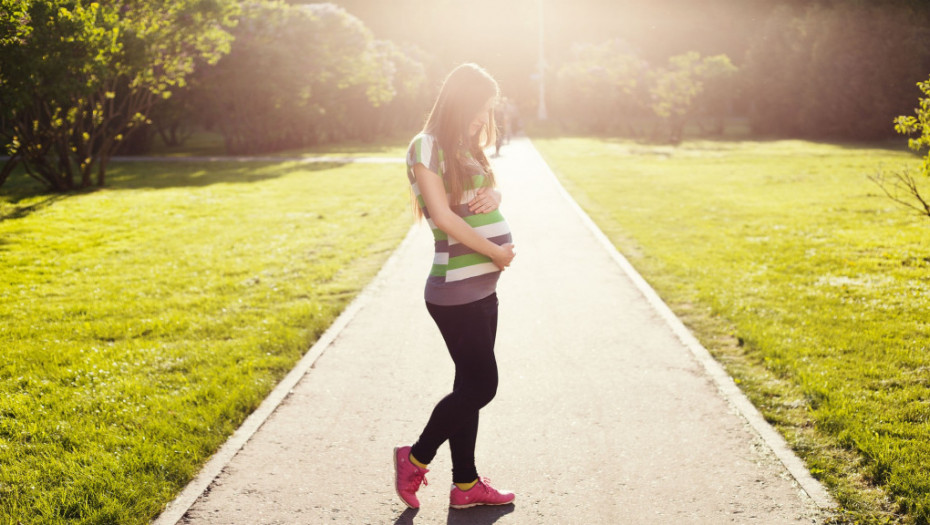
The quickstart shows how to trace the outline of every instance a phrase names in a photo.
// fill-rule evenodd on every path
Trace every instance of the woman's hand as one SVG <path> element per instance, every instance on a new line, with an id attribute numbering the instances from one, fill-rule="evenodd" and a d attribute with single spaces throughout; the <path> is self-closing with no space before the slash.
<path id="1" fill-rule="evenodd" d="M 499 246 L 500 250 L 495 250 L 495 253 L 491 257 L 494 264 L 502 271 L 510 265 L 516 254 L 515 247 L 512 243 L 507 243 Z"/>
<path id="2" fill-rule="evenodd" d="M 499 208 L 501 200 L 501 194 L 497 191 L 490 188 L 481 187 L 476 190 L 476 195 L 468 204 L 469 210 L 473 213 L 489 213 Z"/>

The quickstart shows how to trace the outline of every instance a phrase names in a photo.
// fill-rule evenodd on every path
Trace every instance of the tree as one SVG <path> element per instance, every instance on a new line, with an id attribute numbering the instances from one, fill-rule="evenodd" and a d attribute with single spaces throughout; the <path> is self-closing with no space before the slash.
<path id="1" fill-rule="evenodd" d="M 930 177 L 930 78 L 926 81 L 916 83 L 918 87 L 927 97 L 919 99 L 919 105 L 914 111 L 917 116 L 898 116 L 895 120 L 895 130 L 900 133 L 907 134 L 920 134 L 915 138 L 910 138 L 908 144 L 910 149 L 916 152 L 927 149 L 921 168 L 923 175 Z"/>
<path id="2" fill-rule="evenodd" d="M 380 69 L 379 75 L 385 80 L 392 96 L 387 103 L 377 99 L 375 104 L 367 97 L 360 98 L 357 103 L 349 105 L 347 115 L 347 124 L 351 126 L 350 136 L 368 141 L 376 137 L 402 131 L 408 134 L 422 126 L 425 115 L 433 98 L 432 94 L 427 92 L 426 70 L 423 62 L 426 58 L 421 50 L 409 46 L 404 49 L 391 41 L 377 40 L 372 43 L 375 61 Z"/>
<path id="3" fill-rule="evenodd" d="M 887 122 L 907 110 L 911 87 L 926 74 L 930 33 L 916 21 L 922 19 L 913 9 L 890 6 L 840 4 L 829 7 L 810 8 L 804 21 L 809 46 L 808 81 L 804 84 L 800 104 L 802 133 L 807 136 L 848 138 L 862 140 L 886 138 L 892 134 Z"/>
<path id="4" fill-rule="evenodd" d="M 194 128 L 200 116 L 200 110 L 195 97 L 195 91 L 189 83 L 182 87 L 178 86 L 173 89 L 170 97 L 159 101 L 154 105 L 150 113 L 150 120 L 154 129 L 165 145 L 170 146 L 181 146 L 194 132 Z"/>
<path id="5" fill-rule="evenodd" d="M 0 17 L 0 110 L 5 125 L 2 129 L 10 157 L 2 171 L 7 175 L 20 162 L 28 174 L 59 191 L 104 184 L 107 164 L 120 141 L 146 120 L 146 114 L 157 99 L 168 96 L 171 86 L 182 86 L 197 60 L 215 62 L 229 47 L 230 36 L 226 29 L 231 27 L 237 7 L 235 0 L 160 0 L 145 2 L 126 0 L 101 3 L 82 0 L 37 0 L 30 2 L 2 1 L 18 7 Z"/>
<path id="6" fill-rule="evenodd" d="M 750 122 L 753 133 L 764 135 L 788 135 L 797 133 L 799 116 L 796 107 L 799 102 L 799 90 L 805 83 L 806 68 L 805 53 L 801 43 L 803 35 L 796 9 L 781 4 L 768 17 L 751 42 L 743 69 L 747 91 L 751 93 Z"/>
<path id="7" fill-rule="evenodd" d="M 22 45 L 29 34 L 31 29 L 28 23 L 28 16 L 25 4 L 17 0 L 0 0 L 0 49 L 16 45 Z M 0 137 L 9 140 L 8 124 L 9 112 L 0 110 Z M 5 62 L 0 61 L 0 103 L 5 99 L 2 95 L 6 89 L 7 66 Z M 6 162 L 0 170 L 0 187 L 6 181 L 17 162 Z"/>
<path id="8" fill-rule="evenodd" d="M 738 69 L 726 55 L 716 55 L 705 58 L 702 67 L 702 73 L 704 88 L 698 97 L 696 103 L 702 115 L 712 120 L 712 132 L 718 135 L 723 133 L 725 125 L 725 119 L 732 111 L 733 102 L 738 97 L 737 77 Z"/>
<path id="9" fill-rule="evenodd" d="M 358 137 L 371 131 L 377 109 L 389 102 L 399 93 L 394 77 L 399 49 L 385 43 L 378 43 L 364 24 L 341 8 L 331 4 L 288 5 L 282 2 L 263 2 L 244 5 L 240 23 L 234 32 L 236 39 L 231 53 L 197 78 L 197 96 L 208 118 L 224 136 L 228 153 L 243 154 L 278 150 L 329 141 Z M 420 73 L 397 81 L 424 82 L 425 78 Z"/>
<path id="10" fill-rule="evenodd" d="M 669 141 L 676 143 L 681 141 L 685 124 L 695 114 L 696 102 L 704 94 L 709 81 L 718 89 L 724 89 L 728 85 L 722 81 L 736 72 L 736 68 L 725 55 L 720 55 L 702 58 L 696 51 L 670 57 L 667 67 L 653 72 L 653 80 L 650 91 L 653 112 L 668 123 Z M 728 94 L 716 94 L 715 96 L 725 100 Z"/>
<path id="11" fill-rule="evenodd" d="M 908 144 L 910 149 L 918 153 L 925 151 L 923 161 L 918 172 L 925 177 L 930 177 L 930 78 L 926 81 L 917 83 L 918 88 L 925 94 L 926 98 L 920 98 L 918 106 L 914 111 L 917 116 L 899 116 L 894 120 L 896 132 L 903 134 L 918 135 L 909 139 Z M 909 169 L 902 169 L 888 174 L 880 173 L 870 177 L 892 200 L 917 211 L 921 214 L 930 217 L 930 199 L 921 194 L 918 180 Z"/>
<path id="12" fill-rule="evenodd" d="M 629 46 L 619 39 L 611 39 L 598 44 L 577 44 L 572 47 L 572 57 L 562 65 L 557 74 L 555 90 L 552 102 L 555 110 L 563 119 L 576 124 L 586 131 L 603 132 L 615 129 L 621 125 L 626 125 L 628 130 L 633 130 L 631 118 L 638 115 L 644 106 L 644 90 L 648 64 L 637 56 Z"/>
<path id="13" fill-rule="evenodd" d="M 29 35 L 30 29 L 28 22 L 27 4 L 19 0 L 0 0 L 0 45 L 5 45 L 22 43 L 25 38 Z"/>
<path id="14" fill-rule="evenodd" d="M 908 108 L 901 104 L 910 98 L 907 90 L 926 73 L 930 58 L 930 9 L 917 3 L 889 1 L 877 6 L 870 2 L 847 1 L 841 2 L 799 4 L 797 8 L 781 7 L 775 10 L 755 37 L 748 53 L 745 67 L 748 90 L 752 95 L 751 125 L 755 133 L 856 140 L 884 138 L 894 133 L 886 123 Z"/>

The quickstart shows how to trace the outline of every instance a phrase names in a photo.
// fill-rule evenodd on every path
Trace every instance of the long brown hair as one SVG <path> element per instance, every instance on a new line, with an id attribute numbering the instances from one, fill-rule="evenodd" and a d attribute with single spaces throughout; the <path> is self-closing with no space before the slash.
<path id="1" fill-rule="evenodd" d="M 434 136 L 444 153 L 443 177 L 451 204 L 458 204 L 466 191 L 472 188 L 471 174 L 463 165 L 464 158 L 460 155 L 467 151 L 485 169 L 485 187 L 495 187 L 495 179 L 483 149 L 494 143 L 496 131 L 492 107 L 489 111 L 488 124 L 474 136 L 470 136 L 470 125 L 489 99 L 497 99 L 500 94 L 498 84 L 486 70 L 473 63 L 465 63 L 454 69 L 445 79 L 435 103 L 428 117 L 423 131 Z"/>

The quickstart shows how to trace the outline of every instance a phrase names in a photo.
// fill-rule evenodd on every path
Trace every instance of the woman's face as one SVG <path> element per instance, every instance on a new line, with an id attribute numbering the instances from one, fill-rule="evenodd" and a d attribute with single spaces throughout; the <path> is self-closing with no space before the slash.
<path id="1" fill-rule="evenodd" d="M 470 136 L 473 137 L 482 130 L 481 129 L 488 125 L 490 112 L 492 109 L 494 101 L 494 97 L 490 97 L 486 102 L 480 112 L 476 114 L 471 123 L 469 129 Z"/>

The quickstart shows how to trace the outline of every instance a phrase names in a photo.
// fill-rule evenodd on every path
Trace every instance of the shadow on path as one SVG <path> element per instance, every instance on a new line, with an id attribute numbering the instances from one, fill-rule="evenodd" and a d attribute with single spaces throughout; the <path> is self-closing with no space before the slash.
<path id="1" fill-rule="evenodd" d="M 504 516 L 511 513 L 515 510 L 515 504 L 511 504 L 499 506 L 482 506 L 459 510 L 450 508 L 447 521 L 447 525 L 491 525 Z"/>
<path id="2" fill-rule="evenodd" d="M 408 508 L 395 520 L 394 525 L 413 525 L 414 521 L 413 520 L 419 511 L 419 509 Z"/>
<path id="3" fill-rule="evenodd" d="M 511 513 L 516 509 L 514 504 L 499 506 L 482 506 L 466 509 L 459 510 L 450 508 L 447 520 L 447 525 L 491 525 L 504 516 Z M 395 520 L 393 525 L 414 525 L 414 519 L 420 510 L 408 508 Z"/>

